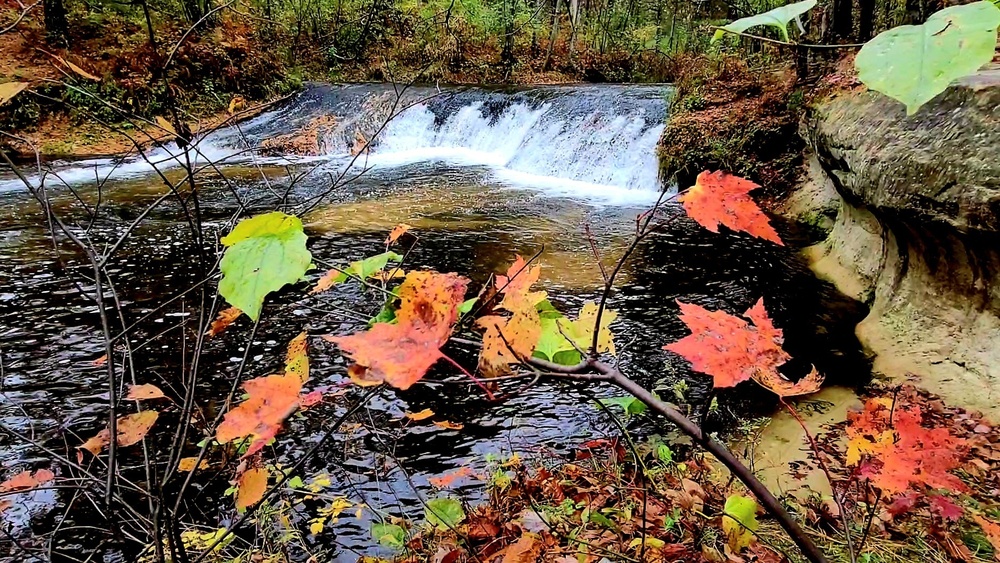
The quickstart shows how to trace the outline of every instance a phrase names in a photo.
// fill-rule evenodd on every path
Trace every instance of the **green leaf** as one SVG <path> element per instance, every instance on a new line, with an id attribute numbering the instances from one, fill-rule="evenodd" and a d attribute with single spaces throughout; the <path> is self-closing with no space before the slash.
<path id="1" fill-rule="evenodd" d="M 590 512 L 588 516 L 589 521 L 590 521 L 606 528 L 614 530 L 618 527 L 608 518 L 602 514 L 596 511 L 594 512 Z"/>
<path id="2" fill-rule="evenodd" d="M 673 452 L 671 448 L 665 444 L 659 444 L 656 451 L 657 457 L 660 462 L 667 464 L 673 462 Z"/>
<path id="3" fill-rule="evenodd" d="M 365 280 L 378 272 L 385 269 L 389 261 L 400 263 L 403 257 L 397 253 L 389 251 L 350 263 L 348 267 L 334 280 L 334 284 L 338 284 L 344 282 L 350 275 Z"/>
<path id="4" fill-rule="evenodd" d="M 563 317 L 562 313 L 560 313 L 548 299 L 544 299 L 536 305 L 536 309 L 542 319 L 555 319 Z"/>
<path id="5" fill-rule="evenodd" d="M 466 515 L 459 501 L 451 498 L 436 498 L 428 501 L 425 510 L 425 516 L 428 522 L 440 529 L 449 529 L 454 528 L 464 520 Z"/>
<path id="6" fill-rule="evenodd" d="M 221 262 L 222 279 L 219 285 L 219 292 L 231 305 L 240 309 L 254 321 L 258 320 L 263 301 L 268 294 L 279 289 L 285 285 L 299 281 L 311 265 L 311 255 L 306 246 L 306 236 L 300 219 L 280 212 L 272 212 L 243 220 L 226 236 L 221 239 L 222 244 L 228 247 Z"/>
<path id="7" fill-rule="evenodd" d="M 739 495 L 732 495 L 727 498 L 724 508 L 724 515 L 722 521 L 722 527 L 732 551 L 737 552 L 750 545 L 754 537 L 752 532 L 756 532 L 758 525 L 756 517 L 757 505 L 753 499 Z"/>
<path id="8" fill-rule="evenodd" d="M 625 396 L 621 397 L 615 397 L 597 400 L 606 407 L 615 406 L 621 408 L 627 416 L 643 414 L 647 409 L 647 406 L 641 401 L 631 396 Z"/>
<path id="9" fill-rule="evenodd" d="M 789 42 L 789 37 L 787 29 L 788 24 L 817 5 L 817 0 L 805 0 L 779 7 L 757 15 L 739 19 L 717 30 L 710 43 L 715 43 L 725 36 L 727 31 L 735 33 L 742 33 L 751 28 L 759 26 L 769 26 L 778 29 L 784 42 Z"/>
<path id="10" fill-rule="evenodd" d="M 459 314 L 461 316 L 469 313 L 478 301 L 480 297 L 475 297 L 465 301 L 458 307 L 457 311 Z"/>
<path id="11" fill-rule="evenodd" d="M 397 549 L 403 547 L 406 536 L 404 529 L 398 525 L 381 523 L 372 525 L 371 530 L 372 537 L 380 544 L 384 546 Z"/>
<path id="12" fill-rule="evenodd" d="M 301 477 L 297 475 L 287 480 L 286 484 L 289 488 L 294 489 L 302 489 L 305 485 Z"/>
<path id="13" fill-rule="evenodd" d="M 548 317 L 540 318 L 541 332 L 533 354 L 537 357 L 564 365 L 575 365 L 579 363 L 581 356 L 574 346 L 563 334 L 560 329 L 559 319 L 563 318 L 560 314 L 558 318 Z M 573 354 L 560 356 L 560 354 L 569 352 Z M 565 361 L 560 363 L 557 358 Z M 563 363 L 568 359 L 570 363 Z M 573 325 L 569 325 L 571 330 Z"/>
<path id="14" fill-rule="evenodd" d="M 857 55 L 855 64 L 860 80 L 870 88 L 889 96 L 905 104 L 908 115 L 912 115 L 924 104 L 945 90 L 954 80 L 974 73 L 992 59 L 997 39 L 997 28 L 1000 24 L 1000 9 L 987 0 L 969 4 L 950 7 L 936 12 L 922 25 L 899 26 L 880 34 L 866 44 Z"/>

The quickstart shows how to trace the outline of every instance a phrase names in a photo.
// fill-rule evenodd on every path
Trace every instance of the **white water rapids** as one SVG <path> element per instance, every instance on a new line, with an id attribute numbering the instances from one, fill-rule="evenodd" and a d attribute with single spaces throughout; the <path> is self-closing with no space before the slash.
<path id="1" fill-rule="evenodd" d="M 490 180 L 508 186 L 535 190 L 541 193 L 615 205 L 645 204 L 655 199 L 661 189 L 656 152 L 666 115 L 666 88 L 613 86 L 550 87 L 512 91 L 456 90 L 445 94 L 419 91 L 410 95 L 418 100 L 395 111 L 378 111 L 378 101 L 386 99 L 386 86 L 315 86 L 285 107 L 260 116 L 241 126 L 242 136 L 232 129 L 216 132 L 200 139 L 192 156 L 197 166 L 257 163 L 269 165 L 320 161 L 325 170 L 342 170 L 351 164 L 350 141 L 357 131 L 369 130 L 371 152 L 354 161 L 353 166 L 367 169 L 367 174 L 422 162 L 488 168 Z M 161 170 L 181 166 L 181 152 L 172 144 L 148 150 L 145 158 L 133 156 L 123 160 L 104 159 L 52 164 L 44 175 L 48 187 L 94 183 L 96 179 L 121 179 L 154 174 L 153 164 Z M 262 157 L 250 149 L 267 138 L 301 129 L 312 119 L 323 114 L 335 115 L 337 126 L 325 138 L 326 154 L 305 158 L 292 156 Z M 5 176 L 0 181 L 0 192 L 25 189 L 19 180 Z M 41 176 L 34 174 L 29 179 L 37 186 Z"/>

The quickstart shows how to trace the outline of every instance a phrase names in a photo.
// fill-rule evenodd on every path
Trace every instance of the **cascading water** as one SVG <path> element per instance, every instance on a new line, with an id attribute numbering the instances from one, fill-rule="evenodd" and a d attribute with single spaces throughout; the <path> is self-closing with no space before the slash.
<path id="1" fill-rule="evenodd" d="M 333 116 L 333 125 L 325 129 L 320 155 L 310 155 L 309 160 L 326 160 L 324 167 L 343 170 L 347 166 L 364 167 L 369 174 L 416 163 L 444 163 L 450 166 L 487 168 L 492 181 L 509 186 L 539 190 L 545 193 L 610 203 L 641 204 L 656 198 L 661 188 L 655 149 L 664 126 L 669 88 L 662 86 L 554 86 L 501 90 L 473 88 L 436 89 L 412 88 L 399 92 L 384 85 L 318 86 L 312 87 L 281 109 L 264 114 L 242 125 L 239 132 L 232 129 L 220 131 L 201 139 L 197 146 L 202 163 L 211 160 L 220 164 L 244 163 L 252 159 L 257 163 L 280 164 L 305 160 L 300 155 L 254 156 L 252 150 L 269 138 L 301 132 L 320 116 Z M 152 172 L 146 159 L 134 158 L 123 162 L 91 161 L 58 167 L 59 180 L 72 184 L 105 177 L 123 178 Z M 163 167 L 178 166 L 173 145 L 153 149 L 147 158 Z M 359 136 L 370 141 L 370 152 L 352 159 L 351 148 Z M 0 191 L 18 188 L 15 181 L 0 181 Z"/>

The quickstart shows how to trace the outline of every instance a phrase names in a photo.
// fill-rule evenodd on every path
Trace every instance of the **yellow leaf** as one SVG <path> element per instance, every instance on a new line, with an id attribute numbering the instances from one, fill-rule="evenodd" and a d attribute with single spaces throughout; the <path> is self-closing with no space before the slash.
<path id="1" fill-rule="evenodd" d="M 385 244 L 388 246 L 392 244 L 397 241 L 399 237 L 406 233 L 406 232 L 413 227 L 404 223 L 402 223 L 395 226 L 391 231 L 386 239 Z"/>
<path id="2" fill-rule="evenodd" d="M 0 105 L 3 105 L 15 97 L 15 96 L 28 87 L 28 83 L 22 82 L 8 82 L 6 83 L 0 84 Z"/>
<path id="3" fill-rule="evenodd" d="M 309 528 L 311 534 L 316 535 L 320 534 L 324 529 L 324 520 L 320 519 L 316 519 L 311 522 Z"/>
<path id="4" fill-rule="evenodd" d="M 156 116 L 155 121 L 159 128 L 165 132 L 170 134 L 170 136 L 176 136 L 176 132 L 173 126 L 169 121 L 164 118 L 160 116 Z"/>
<path id="5" fill-rule="evenodd" d="M 195 467 L 196 457 L 186 457 L 179 460 L 178 467 L 178 471 L 183 472 L 191 472 Z M 203 459 L 198 465 L 198 469 L 207 469 L 209 465 L 208 461 Z"/>
<path id="6" fill-rule="evenodd" d="M 409 419 L 415 421 L 419 421 L 424 420 L 431 417 L 435 414 L 433 410 L 427 408 L 415 413 L 406 412 L 404 416 Z"/>
<path id="7" fill-rule="evenodd" d="M 309 378 L 309 362 L 307 352 L 307 334 L 302 332 L 290 341 L 287 349 L 286 360 L 286 367 L 285 371 L 286 375 L 296 374 L 303 383 Z"/>
<path id="8" fill-rule="evenodd" d="M 594 301 L 587 301 L 581 309 L 577 320 L 573 321 L 560 319 L 559 324 L 564 328 L 564 332 L 574 338 L 578 347 L 583 350 L 589 350 L 592 343 L 598 307 Z M 598 353 L 607 352 L 615 356 L 616 351 L 611 330 L 609 325 L 617 319 L 619 313 L 606 308 L 601 316 L 600 327 L 598 333 Z"/>
<path id="9" fill-rule="evenodd" d="M 71 70 L 78 75 L 84 78 L 94 81 L 100 81 L 100 78 L 86 71 L 80 67 L 69 61 L 61 57 L 56 56 L 55 58 L 61 62 Z"/>
<path id="10" fill-rule="evenodd" d="M 236 506 L 238 510 L 243 510 L 258 503 L 263 497 L 267 489 L 268 473 L 265 468 L 254 468 L 246 471 L 239 477 L 236 501 Z"/>

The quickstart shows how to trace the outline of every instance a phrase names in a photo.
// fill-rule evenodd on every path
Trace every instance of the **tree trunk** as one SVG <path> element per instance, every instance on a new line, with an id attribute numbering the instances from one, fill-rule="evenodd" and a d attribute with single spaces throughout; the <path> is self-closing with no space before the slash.
<path id="1" fill-rule="evenodd" d="M 571 28 L 571 32 L 569 40 L 569 45 L 568 52 L 570 64 L 572 64 L 574 52 L 575 52 L 575 42 L 579 25 L 579 0 L 570 0 L 569 7 L 569 12 Z"/>
<path id="2" fill-rule="evenodd" d="M 850 40 L 853 36 L 853 29 L 854 25 L 853 18 L 853 0 L 834 0 L 833 5 L 833 17 L 832 28 L 834 36 L 840 40 Z"/>
<path id="3" fill-rule="evenodd" d="M 554 46 L 558 36 L 559 28 L 559 21 L 562 4 L 562 0 L 556 0 L 555 8 L 553 13 L 550 36 L 545 60 L 543 66 L 543 72 L 550 70 Z"/>
<path id="4" fill-rule="evenodd" d="M 66 11 L 62 0 L 44 0 L 43 4 L 44 20 L 46 32 L 46 39 L 48 43 L 56 45 L 66 45 L 68 25 L 66 15 Z"/>

